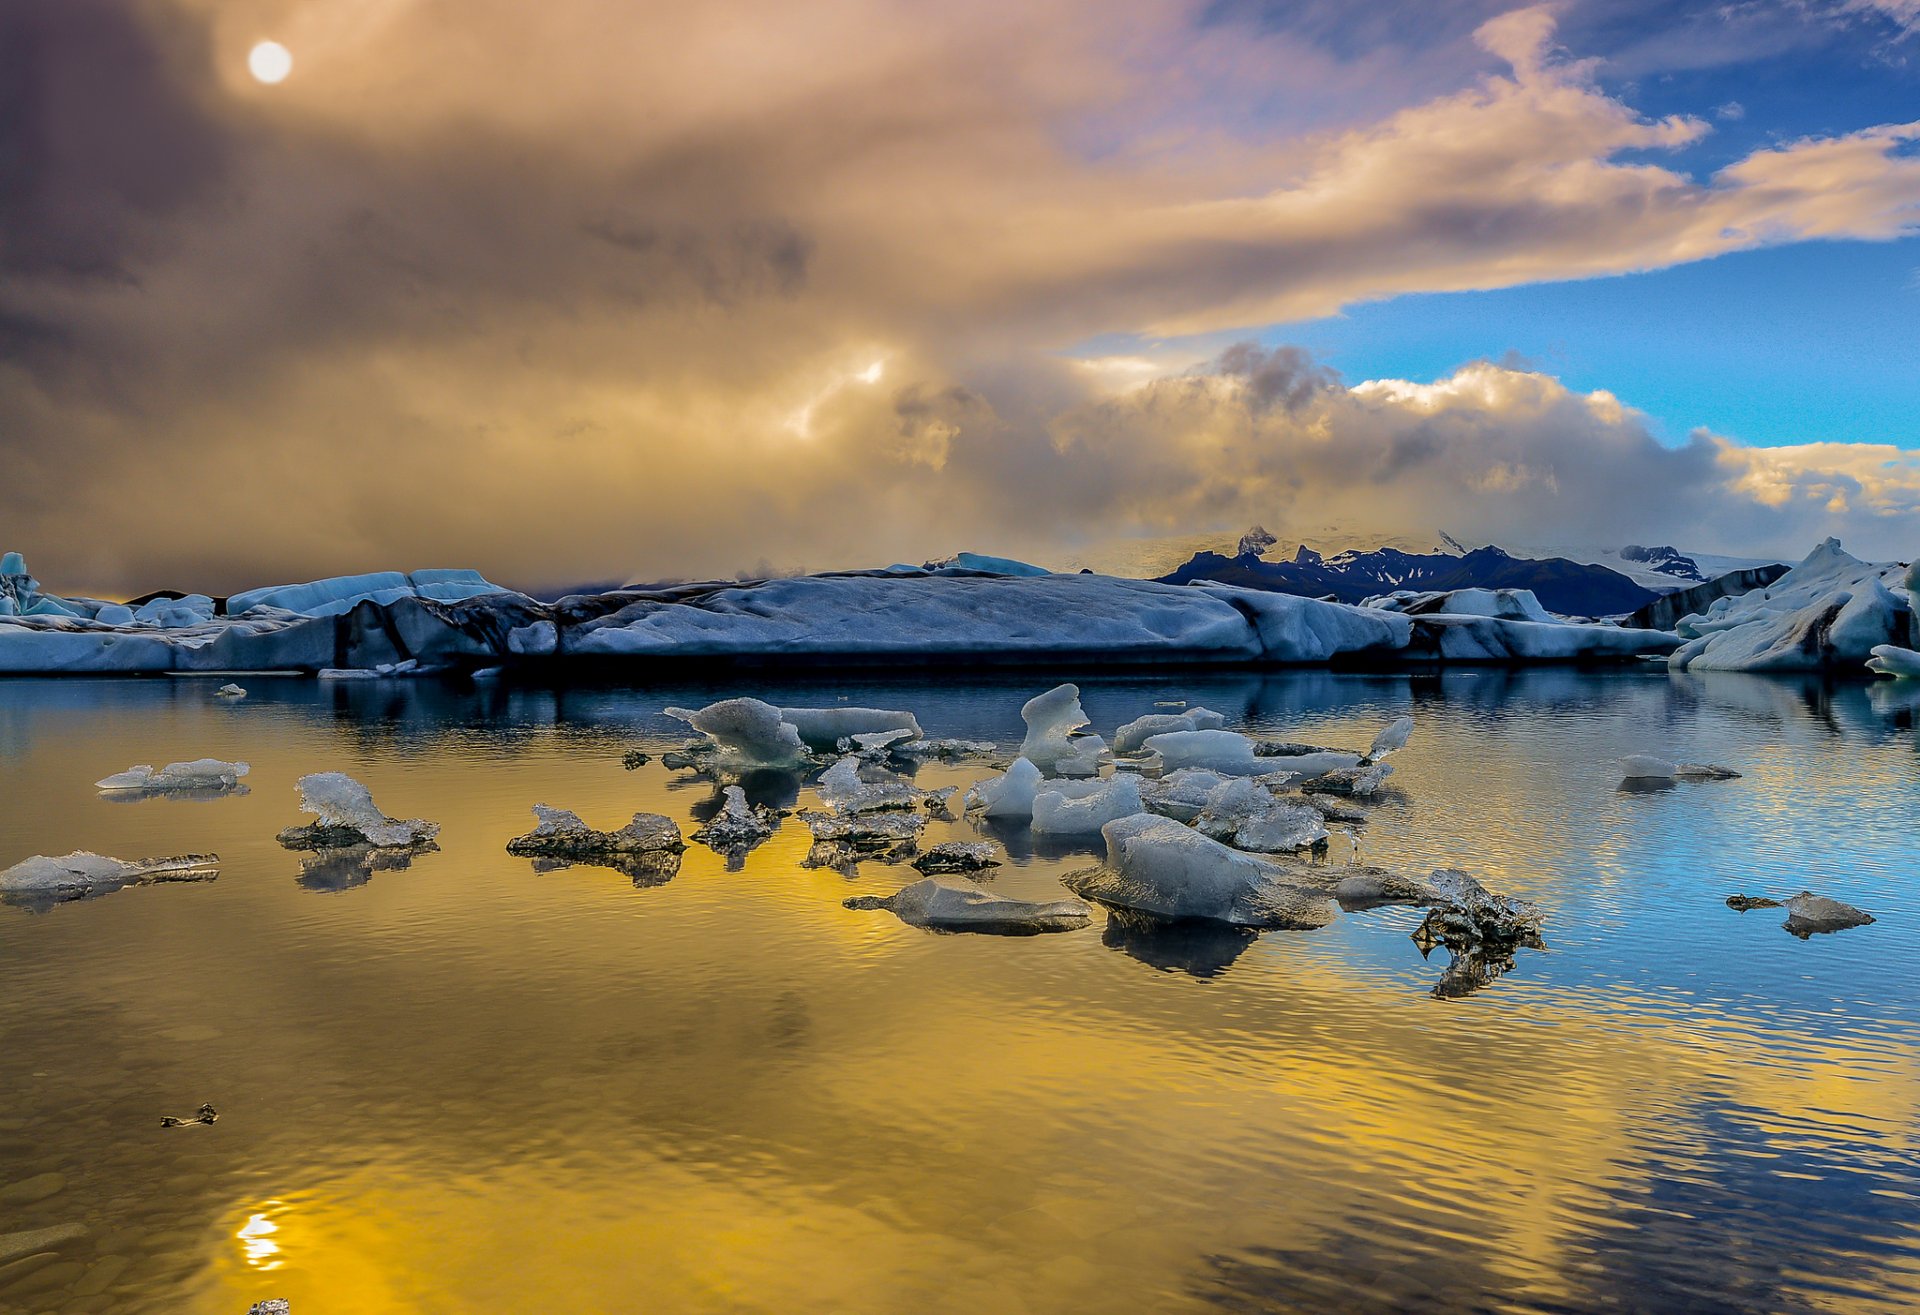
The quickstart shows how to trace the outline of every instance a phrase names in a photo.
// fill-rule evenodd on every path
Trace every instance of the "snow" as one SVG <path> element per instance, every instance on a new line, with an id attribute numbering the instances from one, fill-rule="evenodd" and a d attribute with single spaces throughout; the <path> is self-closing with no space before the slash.
<path id="1" fill-rule="evenodd" d="M 1889 644 L 1883 644 L 1873 647 L 1867 666 L 1870 671 L 1887 676 L 1920 678 L 1920 651 Z"/>
<path id="2" fill-rule="evenodd" d="M 1144 811 L 1139 781 L 1129 775 L 1108 778 L 1091 791 L 1069 793 L 1057 787 L 1042 788 L 1033 801 L 1031 826 L 1035 835 L 1090 835 L 1098 833 L 1107 822 Z"/>
<path id="3" fill-rule="evenodd" d="M 1145 751 L 1145 741 L 1153 735 L 1183 731 L 1219 729 L 1225 726 L 1224 715 L 1202 707 L 1179 714 L 1147 714 L 1123 725 L 1116 731 L 1113 742 L 1113 753 L 1124 756 L 1137 754 Z"/>
<path id="4" fill-rule="evenodd" d="M 1097 736 L 1074 737 L 1070 734 L 1088 723 L 1080 703 L 1078 687 L 1072 684 L 1063 684 L 1029 700 L 1020 711 L 1028 731 L 1018 753 L 1050 776 L 1089 776 L 1097 773 L 1106 742 Z"/>
<path id="5" fill-rule="evenodd" d="M 919 724 L 911 712 L 850 706 L 780 708 L 780 717 L 793 726 L 801 740 L 814 747 L 832 748 L 842 739 L 867 734 L 904 730 L 911 739 L 923 735 Z"/>
<path id="6" fill-rule="evenodd" d="M 405 573 L 390 571 L 336 577 L 297 584 L 266 586 L 230 596 L 227 605 L 228 614 L 238 616 L 258 607 L 269 607 L 313 617 L 340 615 L 367 601 L 385 605 L 407 597 L 453 602 L 488 594 L 511 592 L 485 580 L 477 571 L 456 569 L 435 569 Z"/>
<path id="7" fill-rule="evenodd" d="M 996 894 L 963 879 L 948 877 L 929 877 L 910 885 L 890 897 L 858 896 L 844 901 L 848 909 L 890 911 L 909 925 L 942 931 L 1029 934 L 1071 930 L 1086 926 L 1092 917 L 1090 907 L 1075 899 L 1044 902 L 1026 901 Z"/>
<path id="8" fill-rule="evenodd" d="M 1705 614 L 1682 617 L 1676 629 L 1685 642 L 1669 658 L 1674 670 L 1785 671 L 1860 668 L 1879 646 L 1904 644 L 1910 634 L 1912 603 L 1905 565 L 1865 563 L 1844 552 L 1838 540 L 1829 538 L 1772 585 L 1715 601 Z"/>
<path id="9" fill-rule="evenodd" d="M 318 817 L 318 827 L 351 829 L 364 837 L 366 842 L 381 848 L 417 845 L 430 840 L 439 833 L 439 824 L 418 819 L 398 820 L 388 817 L 375 806 L 368 787 L 342 772 L 323 772 L 301 777 L 297 783 L 301 810 Z"/>
<path id="10" fill-rule="evenodd" d="M 228 762 L 212 758 L 170 763 L 157 771 L 150 765 L 139 765 L 95 782 L 96 788 L 105 791 L 138 791 L 146 793 L 199 790 L 233 790 L 250 769 L 246 762 Z"/>
<path id="11" fill-rule="evenodd" d="M 1016 759 L 1003 774 L 975 783 L 965 794 L 966 811 L 989 817 L 1029 820 L 1032 814 L 1035 798 L 1044 778 L 1039 768 L 1029 760 L 1023 757 Z"/>
<path id="12" fill-rule="evenodd" d="M 698 710 L 671 707 L 664 709 L 665 715 L 682 720 L 711 739 L 725 759 L 755 765 L 785 765 L 805 760 L 808 752 L 796 727 L 786 720 L 781 709 L 756 698 L 737 698 L 721 701 Z"/>
<path id="13" fill-rule="evenodd" d="M 1579 563 L 1603 566 L 1625 576 L 1646 588 L 1665 593 L 1689 588 L 1702 581 L 1680 577 L 1654 569 L 1651 563 L 1627 559 L 1620 548 L 1529 546 L 1524 555 L 1536 557 L 1560 557 Z M 1681 555 L 1689 558 L 1698 566 L 1700 575 L 1710 581 L 1730 573 L 1774 564 L 1778 559 L 1738 557 L 1681 550 Z"/>
<path id="14" fill-rule="evenodd" d="M 1100 867 L 1068 875 L 1064 884 L 1084 897 L 1163 918 L 1198 918 L 1251 927 L 1315 927 L 1327 925 L 1337 914 L 1329 897 L 1305 869 L 1288 869 L 1273 861 L 1233 850 L 1172 819 L 1144 813 L 1110 822 L 1102 829 L 1107 848 L 1106 862 Z"/>

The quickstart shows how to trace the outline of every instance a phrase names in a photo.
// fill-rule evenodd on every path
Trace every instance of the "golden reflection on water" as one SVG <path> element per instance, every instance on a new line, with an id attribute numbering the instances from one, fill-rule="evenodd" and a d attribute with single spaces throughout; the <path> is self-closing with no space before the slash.
<path id="1" fill-rule="evenodd" d="M 217 883 L 130 891 L 37 916 L 0 908 L 0 1082 L 9 1093 L 0 1183 L 58 1171 L 72 1183 L 54 1198 L 0 1216 L 0 1230 L 82 1221 L 87 1274 L 115 1254 L 131 1262 L 106 1292 L 21 1305 L 0 1281 L 0 1308 L 234 1312 L 270 1295 L 312 1311 L 1542 1309 L 1899 1311 L 1915 1301 L 1920 1105 L 1910 853 L 1898 816 L 1919 801 L 1912 744 L 1863 698 L 1819 712 L 1741 685 L 1725 706 L 1689 686 L 1579 680 L 1417 692 L 1419 728 L 1367 839 L 1376 862 L 1464 866 L 1549 904 L 1548 949 L 1469 1001 L 1435 1002 L 1402 913 L 1353 914 L 1321 932 L 1260 937 L 1206 978 L 1142 962 L 1094 929 L 1032 940 L 929 936 L 839 902 L 914 875 L 868 863 L 856 881 L 797 866 L 807 845 L 792 822 L 736 871 L 697 846 L 668 885 L 646 890 L 603 868 L 541 873 L 502 852 L 538 800 L 612 826 L 640 807 L 687 817 L 712 790 L 618 762 L 680 691 L 427 706 L 264 685 L 237 716 L 191 686 L 0 687 L 5 797 L 34 802 L 0 817 L 0 859 L 85 846 L 126 856 L 213 847 L 225 860 Z M 344 891 L 310 892 L 272 832 L 294 820 L 293 777 L 322 767 L 352 771 L 390 813 L 441 820 L 443 851 Z M 1277 683 L 1198 690 L 1195 699 L 1300 738 L 1357 742 L 1409 699 L 1407 682 Z M 85 783 L 133 763 L 208 754 L 253 762 L 250 795 L 211 803 L 102 804 Z M 1720 897 L 1818 882 L 1852 882 L 1881 924 L 1804 944 Z M 1611 756 L 1644 743 L 1649 728 L 1749 778 L 1647 798 L 1612 791 Z M 1020 687 L 858 698 L 917 709 L 931 733 L 1014 738 Z M 997 888 L 1038 898 L 1083 857 L 1011 863 Z M 1174 682 L 1087 698 L 1103 728 L 1194 682 Z M 218 1103 L 217 1126 L 160 1133 L 158 1112 Z M 982 770 L 929 768 L 922 784 L 964 783 Z"/>

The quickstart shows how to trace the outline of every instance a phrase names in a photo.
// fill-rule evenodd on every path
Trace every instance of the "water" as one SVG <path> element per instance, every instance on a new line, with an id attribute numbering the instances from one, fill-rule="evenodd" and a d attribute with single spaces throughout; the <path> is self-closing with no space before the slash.
<path id="1" fill-rule="evenodd" d="M 1296 740 L 1356 744 L 1403 710 L 1419 725 L 1367 830 L 1367 859 L 1419 871 L 1455 864 L 1546 907 L 1548 948 L 1468 1000 L 1436 1000 L 1405 909 L 1347 915 L 1321 932 L 1141 939 L 1107 927 L 1026 939 L 930 935 L 840 903 L 916 875 L 869 862 L 855 879 L 799 867 L 806 833 L 793 821 L 735 871 L 696 845 L 673 881 L 650 889 L 590 866 L 542 874 L 502 850 L 544 801 L 612 827 L 640 808 L 688 819 L 714 804 L 713 788 L 619 756 L 683 739 L 657 709 L 738 693 L 913 708 L 930 734 L 1017 741 L 1019 703 L 1049 679 L 905 679 L 547 691 L 251 679 L 244 703 L 215 700 L 212 680 L 0 683 L 0 862 L 85 847 L 124 857 L 214 849 L 224 859 L 217 882 L 133 889 L 40 913 L 0 908 L 0 1232 L 76 1223 L 88 1233 L 0 1270 L 0 1310 L 237 1314 L 268 1295 L 320 1312 L 1899 1311 L 1920 1301 L 1920 901 L 1915 694 L 1897 686 L 1543 671 L 1392 678 L 1308 674 L 1080 678 L 1100 729 L 1181 697 L 1227 712 L 1230 724 Z M 442 821 L 442 851 L 342 890 L 310 890 L 273 833 L 297 821 L 292 780 L 326 768 L 363 778 L 387 812 Z M 251 761 L 252 794 L 210 802 L 108 803 L 89 784 L 129 765 L 208 755 Z M 1872 910 L 1876 925 L 1801 943 L 1771 910 L 1735 915 L 1722 899 L 1813 887 Z M 1737 766 L 1744 780 L 1618 793 L 1612 760 L 1640 748 Z M 1042 898 L 1087 857 L 1010 837 L 997 889 Z M 923 769 L 921 785 L 964 783 L 985 773 L 968 764 Z M 205 1100 L 221 1110 L 214 1127 L 159 1128 Z"/>

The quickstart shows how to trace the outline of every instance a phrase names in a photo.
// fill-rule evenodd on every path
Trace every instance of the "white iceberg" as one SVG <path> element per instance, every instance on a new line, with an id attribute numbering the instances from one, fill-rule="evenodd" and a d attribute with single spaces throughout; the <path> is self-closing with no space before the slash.
<path id="1" fill-rule="evenodd" d="M 1015 760 L 1003 774 L 975 783 L 965 794 L 965 811 L 995 818 L 1030 820 L 1036 795 L 1044 779 L 1040 769 L 1024 757 Z"/>
<path id="2" fill-rule="evenodd" d="M 301 777 L 296 784 L 302 811 L 315 815 L 318 822 L 283 831 L 278 838 L 285 847 L 300 849 L 342 848 L 361 843 L 383 848 L 425 845 L 438 834 L 439 824 L 419 819 L 396 820 L 387 816 L 374 805 L 368 787 L 342 772 L 323 772 Z"/>
<path id="3" fill-rule="evenodd" d="M 800 739 L 810 746 L 831 749 L 841 740 L 871 734 L 898 731 L 906 732 L 906 738 L 917 739 L 922 735 L 921 727 L 911 712 L 848 706 L 792 707 L 778 709 L 781 718 L 793 726 Z"/>
<path id="4" fill-rule="evenodd" d="M 1142 812 L 1144 808 L 1138 778 L 1127 775 L 1112 777 L 1096 783 L 1094 790 L 1069 792 L 1053 785 L 1042 788 L 1033 801 L 1031 827 L 1036 835 L 1074 836 L 1097 834 L 1107 822 Z"/>
<path id="5" fill-rule="evenodd" d="M 1145 715 L 1120 727 L 1115 733 L 1112 746 L 1115 755 L 1134 755 L 1145 751 L 1145 741 L 1155 735 L 1185 731 L 1213 730 L 1224 728 L 1226 718 L 1221 714 L 1202 707 L 1178 714 L 1158 713 Z"/>
<path id="6" fill-rule="evenodd" d="M 1877 674 L 1897 677 L 1920 678 L 1920 651 L 1889 644 L 1875 646 L 1866 665 L 1869 670 Z"/>
<path id="7" fill-rule="evenodd" d="M 1049 776 L 1090 777 L 1098 772 L 1105 741 L 1094 735 L 1075 737 L 1072 732 L 1086 725 L 1088 720 L 1080 704 L 1078 686 L 1063 684 L 1029 700 L 1020 710 L 1028 731 L 1018 753 Z"/>
<path id="8" fill-rule="evenodd" d="M 104 792 L 133 791 L 156 794 L 177 791 L 234 790 L 251 769 L 248 763 L 228 762 L 212 758 L 203 759 L 171 763 L 157 770 L 150 765 L 139 765 L 95 782 L 96 788 Z"/>
<path id="9" fill-rule="evenodd" d="M 1668 659 L 1672 669 L 1770 671 L 1857 669 L 1881 646 L 1906 644 L 1912 632 L 1913 604 L 1905 565 L 1864 563 L 1844 551 L 1831 537 L 1770 586 L 1715 600 L 1706 613 L 1681 618 L 1676 627 L 1684 642 Z"/>
<path id="10" fill-rule="evenodd" d="M 1104 865 L 1068 875 L 1064 884 L 1082 897 L 1166 919 L 1202 919 L 1256 928 L 1310 928 L 1328 925 L 1337 914 L 1328 883 L 1316 880 L 1310 869 L 1290 867 L 1227 847 L 1170 818 L 1144 813 L 1109 822 L 1103 829 L 1108 851 Z"/>
<path id="11" fill-rule="evenodd" d="M 757 698 L 735 698 L 714 703 L 698 710 L 668 707 L 664 714 L 684 721 L 712 741 L 724 758 L 743 764 L 775 766 L 797 763 L 807 758 L 808 751 L 796 727 L 785 719 L 782 710 Z"/>

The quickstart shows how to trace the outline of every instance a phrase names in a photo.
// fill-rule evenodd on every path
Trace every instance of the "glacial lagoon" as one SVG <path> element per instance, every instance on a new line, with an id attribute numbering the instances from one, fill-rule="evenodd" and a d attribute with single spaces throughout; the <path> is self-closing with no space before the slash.
<path id="1" fill-rule="evenodd" d="M 1893 1312 L 1920 1304 L 1920 682 L 1837 683 L 1710 673 L 1459 670 L 1412 676 L 1271 673 L 905 675 L 550 689 L 435 681 L 243 678 L 245 700 L 217 698 L 218 678 L 0 681 L 0 867 L 34 853 L 219 854 L 217 880 L 144 886 L 48 909 L 0 908 L 0 1238 L 61 1229 L 0 1259 L 0 1312 L 239 1312 L 275 1296 L 301 1315 L 347 1312 L 712 1311 Z M 811 838 L 793 817 L 736 866 L 696 843 L 669 881 L 508 856 L 541 802 L 611 828 L 646 809 L 693 828 L 719 805 L 717 786 L 661 765 L 688 732 L 660 709 L 734 696 L 912 709 L 929 734 L 1018 744 L 1025 698 L 1073 679 L 1099 732 L 1179 700 L 1221 710 L 1233 730 L 1357 747 L 1403 712 L 1417 727 L 1362 832 L 1365 861 L 1414 873 L 1456 866 L 1545 910 L 1545 946 L 1469 997 L 1434 998 L 1447 952 L 1421 957 L 1415 909 L 1350 912 L 1314 932 L 1149 929 L 1097 912 L 1084 930 L 1023 938 L 932 934 L 842 901 L 893 892 L 918 874 L 869 860 L 853 876 L 801 865 Z M 440 821 L 439 849 L 392 870 L 313 863 L 274 842 L 300 815 L 293 781 L 329 769 L 364 780 L 389 814 Z M 1099 849 L 958 822 L 933 824 L 925 841 L 990 839 L 1008 851 L 992 890 L 1046 900 Z M 139 800 L 102 797 L 92 782 L 130 767 L 208 756 L 251 763 L 245 794 Z M 1788 896 L 1806 887 L 1869 909 L 1874 925 L 1802 941 L 1781 930 L 1781 910 L 1730 911 L 1728 894 Z M 1742 778 L 1622 792 L 1616 760 L 1638 750 L 1734 766 Z M 806 781 L 766 772 L 745 781 L 751 798 L 784 808 L 811 802 Z M 988 765 L 927 764 L 920 786 L 967 785 Z M 218 1123 L 161 1128 L 209 1101 Z"/>

